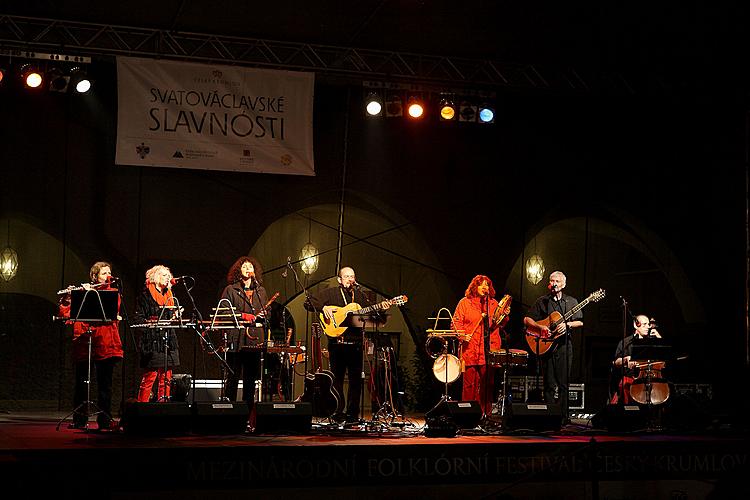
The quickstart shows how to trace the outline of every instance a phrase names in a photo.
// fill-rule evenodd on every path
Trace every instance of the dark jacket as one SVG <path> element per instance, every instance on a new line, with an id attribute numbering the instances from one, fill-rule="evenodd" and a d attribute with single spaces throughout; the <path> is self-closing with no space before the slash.
<path id="1" fill-rule="evenodd" d="M 242 321 L 241 313 L 252 314 L 258 316 L 261 312 L 268 301 L 267 293 L 263 286 L 259 286 L 254 292 L 251 299 L 248 298 L 242 282 L 240 281 L 225 287 L 221 295 L 221 301 L 219 307 L 223 308 L 227 306 L 225 298 L 235 308 L 235 312 L 238 316 L 238 320 Z M 238 329 L 229 329 L 225 330 L 227 337 L 227 349 L 234 352 L 239 350 L 243 347 L 257 344 L 264 340 L 264 328 L 252 326 Z M 270 316 L 270 307 L 266 314 Z"/>
<path id="2" fill-rule="evenodd" d="M 140 364 L 141 368 L 152 369 L 165 368 L 165 352 L 164 345 L 166 332 L 168 351 L 167 367 L 179 366 L 179 347 L 177 334 L 174 329 L 141 329 L 138 343 Z M 173 314 L 173 309 L 165 309 L 162 314 L 162 310 L 158 303 L 154 300 L 148 288 L 144 288 L 136 301 L 135 321 L 139 324 L 158 319 L 161 315 L 162 320 L 171 318 Z"/>

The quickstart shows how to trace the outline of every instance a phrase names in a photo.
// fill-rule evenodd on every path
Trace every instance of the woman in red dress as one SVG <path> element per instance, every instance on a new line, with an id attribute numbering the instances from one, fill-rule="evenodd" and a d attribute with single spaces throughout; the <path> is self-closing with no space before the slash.
<path id="1" fill-rule="evenodd" d="M 485 415 L 490 413 L 494 400 L 494 372 L 487 365 L 487 352 L 501 349 L 501 329 L 508 321 L 507 311 L 498 311 L 498 302 L 495 298 L 495 290 L 491 281 L 486 275 L 476 275 L 465 292 L 465 297 L 460 300 L 453 315 L 454 328 L 463 332 L 461 358 L 464 369 L 463 377 L 462 400 L 471 400 L 478 401 Z"/>

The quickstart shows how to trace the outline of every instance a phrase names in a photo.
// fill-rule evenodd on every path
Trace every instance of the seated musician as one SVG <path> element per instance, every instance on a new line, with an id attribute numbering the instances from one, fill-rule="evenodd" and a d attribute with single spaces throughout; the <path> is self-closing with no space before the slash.
<path id="1" fill-rule="evenodd" d="M 256 258 L 244 256 L 237 259 L 228 271 L 227 284 L 221 295 L 221 299 L 226 299 L 234 308 L 238 319 L 243 323 L 240 329 L 226 329 L 227 338 L 226 345 L 227 363 L 233 372 L 226 375 L 225 397 L 232 401 L 237 400 L 239 380 L 241 375 L 243 382 L 243 399 L 253 411 L 256 380 L 260 378 L 260 366 L 261 354 L 259 349 L 251 349 L 260 345 L 263 340 L 263 328 L 255 325 L 258 318 L 265 315 L 263 310 L 268 300 L 266 291 L 262 284 L 262 268 Z"/>
<path id="2" fill-rule="evenodd" d="M 637 362 L 631 360 L 632 346 L 635 339 L 648 337 L 661 338 L 661 336 L 655 327 L 654 321 L 645 315 L 639 314 L 634 317 L 634 334 L 620 341 L 616 349 L 615 358 L 612 363 L 613 367 L 613 371 L 617 372 L 617 377 L 619 380 L 618 390 L 614 392 L 610 400 L 610 404 L 615 404 L 621 401 L 625 404 L 631 403 L 630 388 L 637 373 Z M 624 365 L 624 370 L 616 370 L 622 368 Z"/>
<path id="3" fill-rule="evenodd" d="M 154 383 L 157 381 L 156 402 L 169 401 L 172 376 L 172 368 L 180 365 L 178 338 L 174 329 L 155 329 L 145 328 L 141 330 L 138 347 L 139 349 L 140 365 L 144 370 L 137 395 L 137 402 L 147 402 L 151 401 Z M 146 279 L 143 290 L 136 300 L 136 311 L 135 318 L 137 323 L 142 324 L 150 321 L 169 320 L 177 317 L 177 308 L 171 289 L 172 273 L 168 267 L 161 265 L 156 265 L 146 271 L 145 275 Z"/>
<path id="4" fill-rule="evenodd" d="M 462 400 L 473 400 L 479 402 L 484 414 L 489 416 L 494 402 L 494 370 L 489 369 L 487 363 L 487 352 L 501 349 L 501 328 L 509 321 L 506 314 L 498 325 L 494 319 L 498 304 L 492 282 L 487 276 L 478 275 L 473 278 L 465 292 L 465 296 L 458 302 L 453 317 L 453 328 L 464 332 L 461 356 L 465 369 L 463 377 Z"/>

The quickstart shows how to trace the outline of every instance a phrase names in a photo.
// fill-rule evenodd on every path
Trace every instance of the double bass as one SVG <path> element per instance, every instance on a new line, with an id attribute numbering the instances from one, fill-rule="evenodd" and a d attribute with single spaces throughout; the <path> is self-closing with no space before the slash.
<path id="1" fill-rule="evenodd" d="M 662 371 L 666 365 L 666 361 L 649 361 L 635 362 L 635 367 L 640 371 L 630 385 L 630 395 L 633 400 L 641 404 L 652 405 L 656 405 L 661 404 L 667 401 L 670 395 L 669 385 L 666 379 L 662 377 Z"/>

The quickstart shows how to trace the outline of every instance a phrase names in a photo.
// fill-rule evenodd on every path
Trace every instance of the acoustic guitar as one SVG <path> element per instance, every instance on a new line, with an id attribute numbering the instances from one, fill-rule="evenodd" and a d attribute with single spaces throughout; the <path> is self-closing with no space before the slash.
<path id="1" fill-rule="evenodd" d="M 589 303 L 598 301 L 605 297 L 605 292 L 602 288 L 590 294 L 586 299 L 579 303 L 563 316 L 560 312 L 554 311 L 546 318 L 536 322 L 539 325 L 547 326 L 549 331 L 543 333 L 541 328 L 533 326 L 527 326 L 525 333 L 527 342 L 532 352 L 541 356 L 547 352 L 557 339 L 566 333 L 556 333 L 555 330 L 559 324 L 566 322 Z"/>
<path id="2" fill-rule="evenodd" d="M 389 300 L 367 307 L 363 308 L 358 304 L 353 302 L 342 307 L 337 308 L 332 319 L 327 318 L 322 311 L 319 315 L 322 327 L 324 332 L 327 336 L 335 338 L 341 336 L 348 327 L 347 320 L 350 315 L 359 315 L 366 314 L 373 311 L 388 309 L 390 306 L 395 305 L 399 306 L 403 305 L 408 301 L 408 297 L 404 295 L 400 295 Z"/>
<path id="3" fill-rule="evenodd" d="M 296 402 L 304 402 L 311 403 L 313 417 L 326 418 L 338 413 L 342 413 L 344 409 L 344 399 L 334 384 L 334 376 L 331 371 L 322 369 L 322 359 L 320 343 L 321 333 L 320 323 L 312 323 L 312 370 L 305 375 L 304 392 L 297 398 Z"/>

